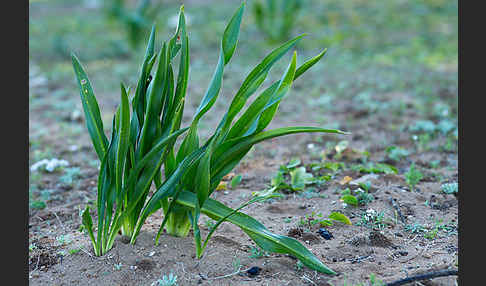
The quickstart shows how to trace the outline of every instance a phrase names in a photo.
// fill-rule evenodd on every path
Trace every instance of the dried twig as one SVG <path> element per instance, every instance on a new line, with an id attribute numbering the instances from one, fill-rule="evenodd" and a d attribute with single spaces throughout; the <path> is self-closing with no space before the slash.
<path id="1" fill-rule="evenodd" d="M 458 270 L 443 270 L 441 271 L 435 271 L 423 274 L 413 276 L 402 279 L 392 282 L 386 284 L 386 286 L 397 286 L 406 284 L 414 281 L 418 281 L 441 277 L 456 275 L 457 277 L 458 273 Z"/>
<path id="2" fill-rule="evenodd" d="M 400 219 L 402 223 L 406 223 L 405 220 L 404 216 L 403 216 L 399 207 L 396 201 L 396 199 L 392 198 L 390 198 L 390 202 L 393 207 L 394 207 L 397 212 Z"/>

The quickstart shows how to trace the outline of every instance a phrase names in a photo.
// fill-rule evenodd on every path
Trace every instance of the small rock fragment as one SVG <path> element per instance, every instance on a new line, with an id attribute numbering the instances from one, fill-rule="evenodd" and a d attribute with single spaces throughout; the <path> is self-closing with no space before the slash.
<path id="1" fill-rule="evenodd" d="M 333 236 L 329 231 L 324 228 L 320 228 L 318 231 L 318 232 L 324 239 L 329 240 L 332 238 L 333 238 Z"/>
<path id="2" fill-rule="evenodd" d="M 260 267 L 254 266 L 247 270 L 248 275 L 251 277 L 253 277 L 259 275 L 259 274 L 262 269 Z"/>

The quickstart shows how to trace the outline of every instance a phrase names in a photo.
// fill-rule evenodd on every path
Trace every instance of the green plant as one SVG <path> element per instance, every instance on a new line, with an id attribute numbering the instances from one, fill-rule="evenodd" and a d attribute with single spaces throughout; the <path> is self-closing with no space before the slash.
<path id="1" fill-rule="evenodd" d="M 257 246 L 257 247 L 252 246 L 250 250 L 251 254 L 249 256 L 250 258 L 254 258 L 259 259 L 257 258 L 268 257 L 269 255 L 269 253 L 261 248 Z"/>
<path id="2" fill-rule="evenodd" d="M 409 224 L 404 227 L 405 231 L 408 231 L 412 233 L 416 233 L 427 232 L 427 229 L 422 225 L 418 223 L 413 223 L 415 224 Z"/>
<path id="3" fill-rule="evenodd" d="M 105 10 L 109 19 L 114 20 L 123 25 L 127 34 L 127 38 L 130 45 L 133 49 L 137 48 L 146 35 L 146 30 L 150 27 L 151 23 L 160 9 L 161 3 L 155 5 L 151 5 L 151 0 L 140 0 L 134 10 L 126 6 L 125 0 L 113 0 L 109 1 L 106 1 L 105 6 L 106 4 Z"/>
<path id="4" fill-rule="evenodd" d="M 299 225 L 304 226 L 306 226 L 310 228 L 315 225 L 318 224 L 321 226 L 332 226 L 334 221 L 340 222 L 346 224 L 346 225 L 350 225 L 352 224 L 349 218 L 343 214 L 338 212 L 333 212 L 326 218 L 324 217 L 322 213 L 317 213 L 313 212 L 309 215 L 304 216 L 306 217 L 300 219 L 299 224 Z"/>
<path id="5" fill-rule="evenodd" d="M 364 226 L 368 228 L 376 228 L 381 229 L 385 228 L 386 224 L 385 223 L 384 212 L 379 212 L 379 213 L 373 209 L 369 208 L 371 209 L 365 210 L 367 211 L 362 213 L 361 220 L 355 225 Z"/>
<path id="6" fill-rule="evenodd" d="M 169 273 L 169 275 L 163 275 L 162 279 L 159 279 L 151 284 L 151 286 L 172 286 L 177 285 L 177 275 L 172 274 L 174 273 Z"/>
<path id="7" fill-rule="evenodd" d="M 296 263 L 296 267 L 297 271 L 301 271 L 302 270 L 304 265 L 303 265 L 301 261 L 297 261 Z"/>
<path id="8" fill-rule="evenodd" d="M 65 168 L 64 171 L 64 175 L 62 175 L 59 179 L 61 183 L 68 185 L 72 185 L 75 179 L 79 178 L 80 176 L 80 168 L 78 167 L 74 167 L 70 168 Z"/>
<path id="9" fill-rule="evenodd" d="M 240 184 L 242 180 L 242 176 L 241 175 L 237 175 L 233 177 L 230 183 L 231 190 L 232 189 L 233 189 L 238 185 Z"/>
<path id="10" fill-rule="evenodd" d="M 76 254 L 81 251 L 81 248 L 74 248 L 72 249 L 71 249 L 67 252 L 71 255 L 72 255 Z"/>
<path id="11" fill-rule="evenodd" d="M 128 98 L 129 91 L 121 83 L 121 102 L 113 118 L 111 140 L 105 137 L 98 105 L 87 76 L 78 59 L 73 54 L 72 59 L 88 128 L 96 152 L 101 162 L 98 184 L 98 230 L 95 240 L 89 206 L 83 213 L 83 222 L 93 243 L 96 255 L 101 255 L 109 251 L 119 230 L 130 237 L 130 243 L 135 243 L 138 234 L 147 217 L 159 209 L 163 210 L 164 218 L 155 239 L 157 245 L 163 229 L 170 235 L 184 237 L 192 227 L 196 249 L 196 257 L 201 258 L 210 238 L 222 222 L 228 221 L 238 226 L 254 240 L 258 246 L 267 251 L 292 254 L 312 269 L 329 274 L 335 274 L 301 244 L 292 238 L 274 234 L 253 218 L 238 211 L 251 204 L 277 196 L 271 192 L 254 197 L 234 210 L 210 197 L 221 181 L 258 142 L 292 133 L 313 132 L 348 134 L 338 130 L 313 127 L 287 127 L 271 130 L 265 130 L 277 111 L 280 102 L 295 80 L 324 56 L 326 50 L 297 68 L 295 51 L 287 69 L 282 77 L 263 91 L 233 124 L 234 119 L 244 106 L 249 97 L 255 93 L 265 80 L 272 66 L 288 52 L 301 39 L 302 35 L 287 42 L 267 55 L 249 74 L 236 94 L 215 131 L 203 145 L 199 144 L 198 127 L 202 116 L 214 105 L 222 85 L 224 67 L 228 64 L 236 48 L 245 3 L 243 3 L 226 26 L 221 43 L 218 63 L 208 88 L 188 127 L 180 129 L 188 80 L 189 64 L 189 42 L 185 25 L 184 10 L 181 6 L 176 33 L 164 43 L 158 56 L 154 52 L 155 27 L 153 26 L 135 94 L 130 102 Z M 198 224 L 201 213 L 217 221 L 203 242 Z M 179 71 L 176 78 L 172 66 L 172 61 L 180 51 Z M 187 131 L 177 151 L 175 147 L 176 138 Z M 149 197 L 149 189 L 153 181 L 156 191 Z M 156 65 L 155 75 L 151 78 L 150 71 Z M 165 176 L 162 180 L 162 167 Z"/>
<path id="12" fill-rule="evenodd" d="M 43 209 L 47 206 L 45 202 L 40 200 L 32 200 L 34 201 L 29 200 L 29 208 L 36 209 L 41 210 L 39 209 Z"/>
<path id="13" fill-rule="evenodd" d="M 447 183 L 442 185 L 441 188 L 442 191 L 447 194 L 454 194 L 458 193 L 458 183 L 456 182 L 454 183 Z"/>
<path id="14" fill-rule="evenodd" d="M 408 184 L 412 192 L 415 188 L 415 187 L 418 183 L 423 177 L 423 174 L 419 171 L 421 170 L 416 169 L 415 164 L 416 163 L 412 163 L 408 171 L 404 174 L 405 176 L 406 183 Z"/>
<path id="15" fill-rule="evenodd" d="M 279 0 L 259 0 L 254 2 L 253 10 L 256 23 L 261 32 L 264 33 L 268 40 L 272 42 L 276 42 L 286 40 L 289 38 L 298 13 L 302 6 L 302 0 L 287 0 L 283 1 Z"/>
<path id="16" fill-rule="evenodd" d="M 409 155 L 410 153 L 409 151 L 403 148 L 395 146 L 390 146 L 385 149 L 385 151 L 390 159 L 394 161 L 399 161 L 403 158 Z"/>

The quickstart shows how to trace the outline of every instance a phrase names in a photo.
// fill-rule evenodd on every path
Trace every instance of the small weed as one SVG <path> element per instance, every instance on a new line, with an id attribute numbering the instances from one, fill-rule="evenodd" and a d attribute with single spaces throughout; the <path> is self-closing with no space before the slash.
<path id="1" fill-rule="evenodd" d="M 313 212 L 309 215 L 304 216 L 306 217 L 300 219 L 298 225 L 306 227 L 310 229 L 311 228 L 315 225 L 318 224 L 321 226 L 331 226 L 333 225 L 333 221 L 338 221 L 348 225 L 352 224 L 349 218 L 343 214 L 338 212 L 333 212 L 326 218 L 325 219 L 322 213 L 317 213 Z"/>
<path id="2" fill-rule="evenodd" d="M 386 226 L 384 216 L 384 212 L 377 212 L 373 209 L 370 208 L 365 212 L 362 213 L 361 220 L 355 225 L 363 226 L 365 227 L 374 229 L 375 228 L 380 229 L 380 230 L 385 228 Z"/>
<path id="3" fill-rule="evenodd" d="M 122 263 L 116 263 L 118 264 L 114 264 L 114 269 L 118 271 L 121 270 L 122 266 Z"/>
<path id="4" fill-rule="evenodd" d="M 346 204 L 356 206 L 360 205 L 363 206 L 373 201 L 374 197 L 365 190 L 359 188 L 353 191 L 352 191 L 348 188 L 346 189 L 341 191 L 342 197 L 339 199 L 342 201 Z"/>
<path id="5" fill-rule="evenodd" d="M 232 262 L 233 269 L 235 272 L 240 270 L 241 268 L 241 262 L 239 258 L 235 257 Z"/>
<path id="6" fill-rule="evenodd" d="M 69 235 L 61 235 L 57 237 L 56 238 L 57 243 L 58 241 L 58 245 L 62 246 L 63 245 L 70 244 L 72 241 Z"/>
<path id="7" fill-rule="evenodd" d="M 266 251 L 257 246 L 258 247 L 252 246 L 250 252 L 251 250 L 251 254 L 249 256 L 250 258 L 254 258 L 258 259 L 264 257 L 269 257 L 269 253 Z"/>
<path id="8" fill-rule="evenodd" d="M 302 270 L 304 265 L 303 264 L 299 259 L 296 263 L 296 269 L 297 271 L 301 271 Z"/>
<path id="9" fill-rule="evenodd" d="M 376 173 L 393 174 L 397 174 L 398 170 L 393 166 L 388 164 L 383 163 L 379 163 L 369 162 L 365 164 L 355 164 L 350 167 L 351 170 L 360 172 L 361 173 Z"/>
<path id="10" fill-rule="evenodd" d="M 416 168 L 414 163 L 412 163 L 409 169 L 405 174 L 405 178 L 406 182 L 409 186 L 412 192 L 415 188 L 415 187 L 423 177 L 423 174 L 417 169 Z"/>
<path id="11" fill-rule="evenodd" d="M 389 158 L 394 161 L 398 161 L 397 162 L 409 155 L 410 153 L 409 151 L 403 148 L 395 146 L 391 146 L 387 148 L 386 147 L 385 151 L 388 157 Z"/>
<path id="12" fill-rule="evenodd" d="M 36 247 L 35 243 L 31 243 L 30 245 L 29 243 L 29 252 L 33 251 L 33 250 L 37 249 L 37 245 Z"/>
<path id="13" fill-rule="evenodd" d="M 172 286 L 177 285 L 177 275 L 175 275 L 172 273 L 171 272 L 168 276 L 164 275 L 163 275 L 162 279 L 159 279 L 151 284 L 151 286 Z"/>
<path id="14" fill-rule="evenodd" d="M 427 229 L 422 225 L 418 223 L 414 223 L 413 225 L 411 224 L 406 225 L 404 230 L 415 234 L 427 232 Z"/>
<path id="15" fill-rule="evenodd" d="M 458 183 L 456 182 L 454 183 L 447 183 L 442 185 L 441 188 L 442 191 L 447 194 L 454 194 L 458 193 Z"/>
<path id="16" fill-rule="evenodd" d="M 64 175 L 63 175 L 59 178 L 60 182 L 66 185 L 72 186 L 73 183 L 75 179 L 80 178 L 80 168 L 76 167 L 71 167 L 73 168 L 65 168 L 64 171 Z"/>
<path id="17" fill-rule="evenodd" d="M 205 226 L 209 229 L 212 229 L 215 225 L 216 224 L 213 220 L 209 219 L 205 222 Z"/>
<path id="18" fill-rule="evenodd" d="M 81 248 L 73 248 L 75 249 L 71 249 L 67 252 L 71 255 L 73 255 L 79 253 L 81 250 Z"/>
<path id="19" fill-rule="evenodd" d="M 241 175 L 237 175 L 233 177 L 230 184 L 231 188 L 232 189 L 233 189 L 238 185 L 240 184 L 242 180 L 242 176 Z"/>
<path id="20" fill-rule="evenodd" d="M 46 208 L 46 206 L 47 206 L 45 202 L 40 200 L 35 200 L 30 202 L 29 203 L 29 208 L 33 209 L 37 209 L 38 210 Z"/>

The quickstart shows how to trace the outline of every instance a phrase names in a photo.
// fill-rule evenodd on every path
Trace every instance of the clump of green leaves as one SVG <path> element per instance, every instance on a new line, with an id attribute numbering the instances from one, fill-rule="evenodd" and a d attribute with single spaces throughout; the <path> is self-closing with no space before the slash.
<path id="1" fill-rule="evenodd" d="M 72 167 L 70 168 L 66 168 L 64 169 L 64 173 L 59 179 L 61 183 L 71 186 L 75 180 L 76 179 L 78 179 L 81 175 L 80 168 L 78 167 Z"/>
<path id="2" fill-rule="evenodd" d="M 385 216 L 384 212 L 377 212 L 376 210 L 369 208 L 371 209 L 369 209 L 362 213 L 361 220 L 355 225 L 363 226 L 374 229 L 384 229 L 386 226 L 385 220 Z"/>
<path id="3" fill-rule="evenodd" d="M 318 224 L 321 226 L 332 226 L 335 222 L 339 222 L 343 223 L 347 225 L 351 225 L 352 224 L 349 218 L 343 214 L 339 212 L 333 212 L 327 217 L 323 217 L 325 216 L 321 213 L 312 212 L 311 214 L 307 215 L 300 219 L 299 224 L 299 225 L 304 226 L 306 226 L 310 228 Z"/>
<path id="4" fill-rule="evenodd" d="M 254 258 L 258 259 L 264 257 L 268 257 L 269 255 L 269 253 L 261 248 L 257 246 L 252 246 L 250 250 L 251 254 L 249 256 L 250 258 Z"/>
<path id="5" fill-rule="evenodd" d="M 442 191 L 447 194 L 454 194 L 458 193 L 458 183 L 456 182 L 452 183 L 447 183 L 442 185 L 441 188 Z"/>
<path id="6" fill-rule="evenodd" d="M 411 154 L 410 153 L 408 150 L 397 146 L 390 146 L 385 149 L 385 151 L 388 157 L 389 158 L 394 161 L 399 161 L 403 158 Z"/>
<path id="7" fill-rule="evenodd" d="M 305 166 L 301 166 L 301 162 L 300 159 L 295 158 L 290 160 L 288 164 L 280 166 L 278 171 L 276 175 L 271 179 L 271 187 L 277 190 L 283 190 L 295 192 L 302 191 L 309 185 L 318 184 L 316 185 L 322 184 L 326 182 L 330 179 L 330 176 L 323 176 L 315 177 L 312 172 L 307 172 L 307 167 Z M 313 171 L 320 169 L 322 167 L 315 167 L 315 164 L 310 164 L 308 167 L 311 167 Z"/>
<path id="8" fill-rule="evenodd" d="M 151 284 L 151 286 L 172 286 L 177 285 L 177 275 L 172 274 L 174 273 L 169 273 L 169 275 L 168 276 L 164 274 L 162 278 L 163 279 L 159 279 Z"/>
<path id="9" fill-rule="evenodd" d="M 295 239 L 275 234 L 253 218 L 239 211 L 246 206 L 275 197 L 273 191 L 254 196 L 237 208 L 233 209 L 210 197 L 223 179 L 257 143 L 283 135 L 306 132 L 347 134 L 339 130 L 314 127 L 287 127 L 270 130 L 265 130 L 275 115 L 281 101 L 291 88 L 293 82 L 323 57 L 326 49 L 297 68 L 297 56 L 295 51 L 289 64 L 282 76 L 259 94 L 244 112 L 240 113 L 245 106 L 248 99 L 259 90 L 273 65 L 300 41 L 303 36 L 298 36 L 275 49 L 264 58 L 246 77 L 211 136 L 203 143 L 199 143 L 198 128 L 203 115 L 209 111 L 216 101 L 222 85 L 224 68 L 230 61 L 236 48 L 245 3 L 243 2 L 227 24 L 222 37 L 218 62 L 208 88 L 188 127 L 181 128 L 189 71 L 189 41 L 186 29 L 184 11 L 182 6 L 179 15 L 179 23 L 175 33 L 169 40 L 164 42 L 159 53 L 154 52 L 155 26 L 152 30 L 136 88 L 133 97 L 129 99 L 130 90 L 121 83 L 121 103 L 114 114 L 110 141 L 105 135 L 97 101 L 87 75 L 76 56 L 72 56 L 73 63 L 88 128 L 95 150 L 101 162 L 98 184 L 98 196 L 96 204 L 98 213 L 97 234 L 95 238 L 92 218 L 87 207 L 82 216 L 83 223 L 92 241 L 96 255 L 103 255 L 112 248 L 114 240 L 119 231 L 130 237 L 130 243 L 134 243 L 146 219 L 159 209 L 163 210 L 164 218 L 155 239 L 157 245 L 164 228 L 169 235 L 185 237 L 192 228 L 196 250 L 196 257 L 201 258 L 210 239 L 221 223 L 228 221 L 239 227 L 253 239 L 258 246 L 267 251 L 290 254 L 298 258 L 307 267 L 328 274 L 335 274 L 306 248 Z M 216 221 L 203 242 L 199 226 L 200 214 L 204 214 Z M 178 73 L 173 70 L 177 56 L 179 60 Z M 184 134 L 182 141 L 176 149 L 176 139 Z M 154 193 L 148 193 L 152 184 L 156 186 Z M 152 77 L 152 67 L 156 71 Z"/>
<path id="10" fill-rule="evenodd" d="M 415 163 L 412 163 L 408 171 L 404 174 L 405 176 L 406 183 L 408 184 L 412 192 L 415 188 L 415 187 L 420 181 L 423 177 L 423 174 L 415 167 Z"/>
<path id="11" fill-rule="evenodd" d="M 397 174 L 398 172 L 397 168 L 391 165 L 383 163 L 368 162 L 364 164 L 355 164 L 351 166 L 350 167 L 351 170 L 357 171 L 361 173 L 372 173 L 377 174 L 375 173 L 393 174 Z"/>
<path id="12" fill-rule="evenodd" d="M 253 10 L 256 23 L 261 32 L 265 35 L 270 42 L 277 42 L 289 39 L 298 13 L 302 7 L 302 0 L 287 0 L 283 1 L 279 0 L 259 0 L 254 2 Z"/>
<path id="13" fill-rule="evenodd" d="M 341 196 L 340 200 L 347 204 L 354 206 L 359 206 L 359 205 L 363 206 L 373 201 L 374 197 L 370 194 L 369 195 L 367 187 L 366 189 L 359 188 L 352 191 L 348 188 L 345 188 L 347 189 L 341 191 Z"/>

